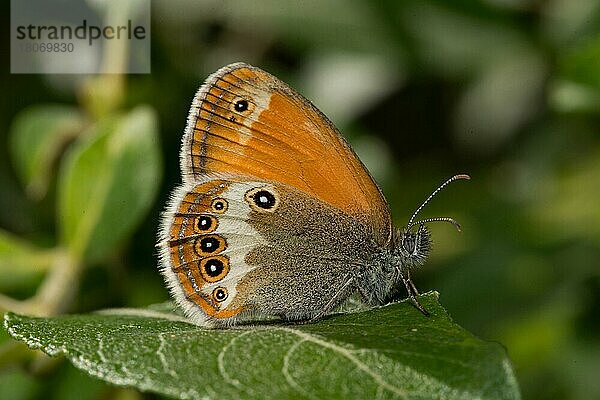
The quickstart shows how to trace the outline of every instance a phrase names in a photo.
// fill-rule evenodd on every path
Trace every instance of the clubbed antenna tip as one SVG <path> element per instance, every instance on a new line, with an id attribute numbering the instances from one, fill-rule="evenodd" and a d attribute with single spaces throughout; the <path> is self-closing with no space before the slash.
<path id="1" fill-rule="evenodd" d="M 470 176 L 466 174 L 457 174 L 448 179 L 443 183 L 429 195 L 425 201 L 417 208 L 410 218 L 406 228 L 407 232 L 412 227 L 416 225 L 420 225 L 431 222 L 446 222 L 450 223 L 456 227 L 459 232 L 461 231 L 460 224 L 453 219 L 448 217 L 444 217 L 430 218 L 414 222 L 414 220 L 419 213 L 429 202 L 435 196 L 448 185 L 453 182 L 457 180 L 470 180 Z"/>

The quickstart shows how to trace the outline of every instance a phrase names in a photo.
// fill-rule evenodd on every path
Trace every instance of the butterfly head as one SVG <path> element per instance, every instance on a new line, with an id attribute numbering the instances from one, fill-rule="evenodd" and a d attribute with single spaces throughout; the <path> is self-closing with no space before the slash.
<path id="1" fill-rule="evenodd" d="M 415 229 L 399 228 L 396 233 L 392 250 L 393 257 L 396 259 L 401 268 L 411 268 L 424 264 L 431 249 L 431 237 L 430 232 L 426 226 L 422 224 Z"/>
<path id="2" fill-rule="evenodd" d="M 415 210 L 405 227 L 398 229 L 395 233 L 392 243 L 392 258 L 398 279 L 402 281 L 406 287 L 410 298 L 417 308 L 426 315 L 429 313 L 424 308 L 418 301 L 418 292 L 411 280 L 410 275 L 410 269 L 414 267 L 423 265 L 431 249 L 432 242 L 430 233 L 427 227 L 427 223 L 438 222 L 445 222 L 454 225 L 459 232 L 461 229 L 460 224 L 450 217 L 436 217 L 415 221 L 416 216 L 429 202 L 435 196 L 450 183 L 456 180 L 463 179 L 471 179 L 468 175 L 462 174 L 454 176 L 447 180 L 429 195 L 427 199 Z"/>

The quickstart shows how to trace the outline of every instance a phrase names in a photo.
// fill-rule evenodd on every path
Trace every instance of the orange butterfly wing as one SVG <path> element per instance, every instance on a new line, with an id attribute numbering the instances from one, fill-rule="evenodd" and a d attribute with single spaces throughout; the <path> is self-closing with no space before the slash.
<path id="1" fill-rule="evenodd" d="M 235 63 L 222 68 L 210 76 L 195 96 L 189 116 L 181 154 L 181 161 L 184 180 L 189 181 L 207 174 L 256 178 L 288 184 L 325 202 L 362 221 L 371 229 L 378 244 L 385 245 L 391 239 L 392 225 L 388 206 L 380 190 L 362 163 L 331 122 L 311 103 L 280 80 L 262 70 L 243 63 Z"/>

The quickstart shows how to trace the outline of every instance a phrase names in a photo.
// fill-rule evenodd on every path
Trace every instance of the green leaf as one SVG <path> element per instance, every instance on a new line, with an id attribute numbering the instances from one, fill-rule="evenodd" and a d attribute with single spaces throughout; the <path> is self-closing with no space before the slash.
<path id="1" fill-rule="evenodd" d="M 600 64 L 598 61 L 600 58 L 600 36 L 589 40 L 560 54 L 559 64 L 563 78 L 587 86 L 591 89 L 600 90 Z"/>
<path id="2" fill-rule="evenodd" d="M 10 131 L 10 140 L 11 151 L 16 172 L 24 184 L 28 194 L 34 198 L 41 198 L 46 194 L 50 180 L 52 177 L 53 165 L 64 146 L 84 128 L 85 120 L 82 114 L 74 107 L 58 105 L 44 105 L 29 108 L 19 114 L 15 119 Z"/>
<path id="3" fill-rule="evenodd" d="M 59 219 L 63 242 L 76 259 L 97 260 L 106 256 L 129 235 L 145 214 L 151 205 L 157 192 L 161 176 L 161 160 L 158 139 L 157 118 L 152 108 L 140 107 L 123 116 L 104 120 L 94 127 L 89 135 L 91 139 L 78 143 L 69 155 L 61 171 L 59 190 Z"/>
<path id="4" fill-rule="evenodd" d="M 0 230 L 0 291 L 6 292 L 12 290 L 27 288 L 34 286 L 51 266 L 54 261 L 57 251 L 54 249 L 39 248 L 5 231 Z"/>
<path id="5" fill-rule="evenodd" d="M 5 369 L 0 372 L 0 391 L 5 399 L 18 400 L 28 400 L 38 398 L 44 398 L 40 396 L 41 383 L 29 374 L 22 370 L 14 368 L 15 369 Z"/>
<path id="6" fill-rule="evenodd" d="M 13 337 L 51 355 L 65 355 L 74 365 L 90 374 L 106 381 L 179 398 L 302 399 L 396 398 L 401 399 L 520 399 L 519 390 L 504 349 L 500 345 L 479 340 L 454 323 L 437 301 L 438 293 L 429 293 L 420 298 L 432 315 L 426 318 L 406 301 L 362 312 L 339 314 L 311 324 L 287 325 L 274 323 L 217 330 L 205 329 L 192 325 L 176 315 L 150 310 L 113 310 L 90 315 L 77 315 L 52 318 L 33 318 L 10 313 L 5 316 L 5 326 Z"/>

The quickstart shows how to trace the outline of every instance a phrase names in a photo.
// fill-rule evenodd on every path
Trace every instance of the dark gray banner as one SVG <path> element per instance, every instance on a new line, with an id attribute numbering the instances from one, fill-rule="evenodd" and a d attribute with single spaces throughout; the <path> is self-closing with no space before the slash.
<path id="1" fill-rule="evenodd" d="M 72 73 L 150 73 L 151 68 L 150 51 L 150 0 L 11 0 L 11 73 L 67 74 Z"/>

